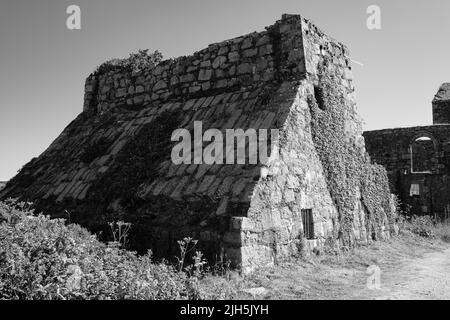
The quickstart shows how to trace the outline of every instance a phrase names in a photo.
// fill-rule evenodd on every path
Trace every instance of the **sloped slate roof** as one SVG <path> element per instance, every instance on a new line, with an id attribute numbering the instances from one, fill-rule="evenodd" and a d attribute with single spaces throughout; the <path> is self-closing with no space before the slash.
<path id="1" fill-rule="evenodd" d="M 65 200 L 85 200 L 95 183 L 103 176 L 109 175 L 121 151 L 132 141 L 138 137 L 142 129 L 158 120 L 158 116 L 165 112 L 182 114 L 179 128 L 193 129 L 194 120 L 201 120 L 203 124 L 203 131 L 212 128 L 223 130 L 234 128 L 273 128 L 280 117 L 280 101 L 274 100 L 268 105 L 263 105 L 267 97 L 267 88 L 243 92 L 234 92 L 192 99 L 185 102 L 170 102 L 158 107 L 149 105 L 138 111 L 120 110 L 93 117 L 83 113 L 67 127 L 64 131 L 40 157 L 33 160 L 12 180 L 11 186 L 0 192 L 0 197 L 9 196 L 38 199 L 54 199 L 58 202 Z M 186 199 L 199 196 L 220 199 L 226 196 L 235 201 L 249 201 L 249 197 L 259 175 L 259 168 L 255 165 L 208 165 L 204 164 L 178 165 L 173 164 L 169 152 L 160 163 L 155 163 L 159 173 L 157 179 L 144 182 L 138 188 L 137 196 L 144 200 L 156 196 L 164 196 L 177 200 Z"/>

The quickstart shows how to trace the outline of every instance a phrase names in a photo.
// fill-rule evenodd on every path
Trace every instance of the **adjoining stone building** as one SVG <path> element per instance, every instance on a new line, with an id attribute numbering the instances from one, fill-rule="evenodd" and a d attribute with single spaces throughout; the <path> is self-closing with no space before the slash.
<path id="1" fill-rule="evenodd" d="M 448 218 L 450 207 L 450 83 L 444 83 L 439 89 L 432 102 L 433 125 L 404 128 L 400 128 L 370 131 L 364 133 L 367 149 L 374 162 L 383 165 L 387 170 L 390 182 L 391 191 L 397 194 L 406 212 L 415 215 L 431 215 L 440 219 Z"/>
<path id="2" fill-rule="evenodd" d="M 392 230 L 394 213 L 385 169 L 372 165 L 365 149 L 360 119 L 356 113 L 350 61 L 347 48 L 326 35 L 310 22 L 298 15 L 285 15 L 264 31 L 213 44 L 191 56 L 163 61 L 154 67 L 137 73 L 119 68 L 93 74 L 86 79 L 84 110 L 42 154 L 28 163 L 0 194 L 0 198 L 13 197 L 34 201 L 38 209 L 83 225 L 95 232 L 105 231 L 106 222 L 124 220 L 133 223 L 132 248 L 142 251 L 151 248 L 157 257 L 173 257 L 177 252 L 177 241 L 188 235 L 201 241 L 200 246 L 210 259 L 227 257 L 247 271 L 255 267 L 275 262 L 279 259 L 330 245 L 352 246 L 356 243 L 388 238 Z M 185 128 L 192 130 L 194 121 L 202 121 L 203 129 L 280 129 L 279 156 L 266 165 L 187 164 L 175 165 L 171 160 L 171 135 L 174 129 Z"/>

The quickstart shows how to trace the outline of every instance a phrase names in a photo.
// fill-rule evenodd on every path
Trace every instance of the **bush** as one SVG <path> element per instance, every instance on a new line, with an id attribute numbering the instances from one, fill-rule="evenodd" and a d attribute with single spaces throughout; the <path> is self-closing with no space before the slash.
<path id="1" fill-rule="evenodd" d="M 444 222 L 437 226 L 435 232 L 436 236 L 440 238 L 443 241 L 447 243 L 450 243 L 450 227 L 448 223 L 446 222 Z"/>
<path id="2" fill-rule="evenodd" d="M 119 69 L 128 71 L 137 72 L 141 71 L 145 69 L 152 68 L 160 63 L 163 59 L 163 55 L 157 50 L 152 53 L 148 53 L 148 49 L 144 50 L 140 50 L 136 53 L 132 53 L 128 58 L 124 59 L 113 59 L 108 61 L 104 63 L 98 67 L 94 74 L 103 74 L 113 70 Z"/>
<path id="3" fill-rule="evenodd" d="M 406 216 L 399 222 L 401 229 L 410 231 L 412 233 L 425 238 L 433 238 L 436 236 L 435 232 L 436 224 L 432 217 L 428 216 Z"/>
<path id="4" fill-rule="evenodd" d="M 34 214 L 29 208 L 29 204 L 9 201 L 0 203 L 0 299 L 165 299 L 190 299 L 198 297 L 193 280 L 188 278 L 185 273 L 176 271 L 173 267 L 165 263 L 154 263 L 150 254 L 139 256 L 133 252 L 120 249 L 116 243 L 104 244 L 100 242 L 86 230 L 77 225 L 66 225 L 64 219 L 52 220 L 48 217 Z"/>

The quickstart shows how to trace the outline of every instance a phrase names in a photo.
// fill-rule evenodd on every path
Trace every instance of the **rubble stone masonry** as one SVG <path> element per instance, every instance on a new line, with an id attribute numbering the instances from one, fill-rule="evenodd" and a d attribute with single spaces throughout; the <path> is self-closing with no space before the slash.
<path id="1" fill-rule="evenodd" d="M 364 136 L 366 140 L 367 150 L 375 162 L 384 166 L 388 173 L 391 189 L 398 197 L 405 212 L 414 215 L 429 215 L 442 219 L 448 219 L 450 211 L 450 94 L 450 84 L 444 83 L 439 89 L 432 102 L 434 124 L 427 126 L 378 130 L 365 132 Z"/>

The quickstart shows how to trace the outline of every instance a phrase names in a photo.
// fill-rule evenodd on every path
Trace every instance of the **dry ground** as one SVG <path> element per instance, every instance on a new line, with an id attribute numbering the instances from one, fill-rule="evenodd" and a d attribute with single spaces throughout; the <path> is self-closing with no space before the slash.
<path id="1" fill-rule="evenodd" d="M 444 235 L 440 234 L 434 238 L 424 238 L 407 231 L 402 231 L 401 235 L 388 242 L 378 242 L 359 248 L 347 253 L 334 256 L 312 257 L 298 261 L 285 262 L 277 266 L 260 269 L 249 277 L 230 280 L 239 284 L 240 289 L 256 289 L 253 296 L 239 289 L 232 298 L 237 299 L 268 299 L 272 300 L 283 299 L 294 300 L 313 299 L 407 299 L 450 299 L 450 244 L 445 236 L 450 234 L 450 227 L 442 228 Z M 380 290 L 370 290 L 367 285 L 367 267 L 377 265 L 381 271 Z"/>

